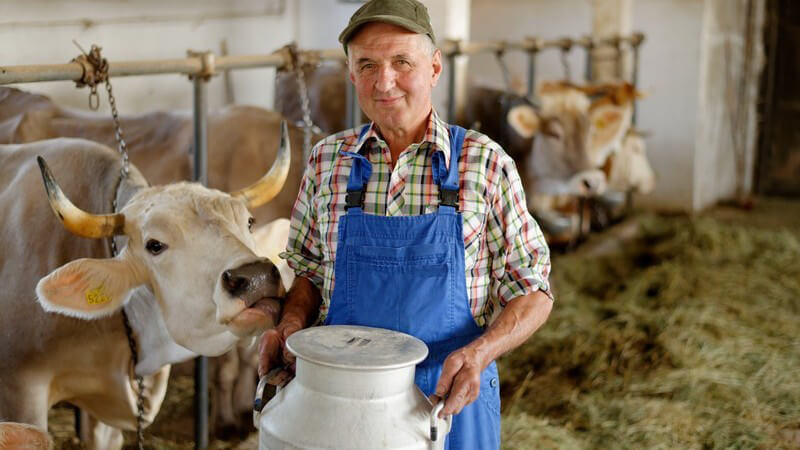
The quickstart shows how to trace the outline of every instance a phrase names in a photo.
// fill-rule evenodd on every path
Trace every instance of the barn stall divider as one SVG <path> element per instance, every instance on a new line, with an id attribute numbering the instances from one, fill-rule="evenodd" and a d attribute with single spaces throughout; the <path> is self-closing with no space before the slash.
<path id="1" fill-rule="evenodd" d="M 74 81 L 79 88 L 87 85 L 91 86 L 90 106 L 95 108 L 98 101 L 95 85 L 105 81 L 112 101 L 108 79 L 120 77 L 165 74 L 184 74 L 192 81 L 193 95 L 194 153 L 193 180 L 207 185 L 207 81 L 221 72 L 240 69 L 274 67 L 279 68 L 296 68 L 297 64 L 327 60 L 343 61 L 346 57 L 341 49 L 313 50 L 290 50 L 285 47 L 270 54 L 218 56 L 209 51 L 203 52 L 187 51 L 187 58 L 173 59 L 124 61 L 108 62 L 100 56 L 100 47 L 92 47 L 93 59 L 85 53 L 67 64 L 53 64 L 0 66 L 0 85 L 52 81 Z M 533 97 L 536 81 L 536 57 L 540 51 L 550 48 L 561 50 L 567 75 L 570 69 L 563 58 L 574 46 L 582 46 L 586 52 L 585 78 L 587 82 L 592 80 L 592 56 L 595 49 L 603 46 L 616 48 L 616 75 L 622 79 L 622 44 L 626 42 L 633 55 L 632 85 L 636 86 L 639 60 L 638 50 L 645 37 L 642 33 L 634 33 L 628 36 L 614 36 L 602 39 L 584 37 L 576 39 L 566 38 L 548 40 L 532 37 L 519 41 L 470 42 L 458 40 L 446 40 L 440 47 L 449 64 L 447 117 L 451 122 L 455 116 L 456 99 L 455 84 L 457 66 L 454 61 L 457 56 L 493 52 L 500 58 L 508 50 L 525 51 L 528 57 L 527 96 Z M 208 447 L 208 392 L 207 357 L 198 357 L 195 361 L 195 379 L 194 424 L 195 448 L 204 449 Z M 347 104 L 346 119 L 347 127 L 355 126 L 361 117 L 353 84 L 347 82 Z M 76 412 L 76 430 L 79 429 L 80 414 Z M 633 124 L 636 118 L 636 106 L 634 101 Z M 123 140 L 120 150 L 125 158 Z"/>

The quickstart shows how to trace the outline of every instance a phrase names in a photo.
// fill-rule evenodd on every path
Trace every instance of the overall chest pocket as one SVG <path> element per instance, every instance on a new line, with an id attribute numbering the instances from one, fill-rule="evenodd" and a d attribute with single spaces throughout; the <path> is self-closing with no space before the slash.
<path id="1" fill-rule="evenodd" d="M 439 245 L 425 244 L 400 248 L 372 246 L 355 246 L 347 248 L 347 296 L 356 325 L 371 326 L 396 330 L 415 336 L 427 342 L 437 341 L 445 337 L 446 325 L 453 323 L 453 284 L 455 279 L 448 249 Z"/>

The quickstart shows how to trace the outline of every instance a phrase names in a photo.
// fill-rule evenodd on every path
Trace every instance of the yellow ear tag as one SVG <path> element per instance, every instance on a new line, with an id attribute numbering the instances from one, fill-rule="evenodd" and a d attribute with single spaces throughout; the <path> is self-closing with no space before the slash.
<path id="1" fill-rule="evenodd" d="M 605 127 L 607 123 L 606 122 L 603 118 L 598 118 L 595 122 L 595 126 L 600 129 L 601 129 Z"/>
<path id="2" fill-rule="evenodd" d="M 86 299 L 88 305 L 94 305 L 103 304 L 108 302 L 112 299 L 102 291 L 104 286 L 102 284 L 97 287 L 86 292 Z"/>

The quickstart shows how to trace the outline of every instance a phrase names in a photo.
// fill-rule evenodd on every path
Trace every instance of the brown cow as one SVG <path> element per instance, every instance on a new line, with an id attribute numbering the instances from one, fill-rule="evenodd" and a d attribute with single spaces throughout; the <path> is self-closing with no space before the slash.
<path id="1" fill-rule="evenodd" d="M 150 187 L 134 165 L 127 177 L 120 176 L 120 156 L 110 148 L 85 140 L 61 138 L 25 144 L 0 146 L 0 239 L 3 243 L 0 260 L 0 331 L 0 420 L 29 423 L 46 429 L 48 408 L 59 401 L 71 401 L 108 426 L 129 429 L 133 428 L 136 408 L 132 372 L 145 377 L 144 422 L 149 424 L 158 410 L 165 392 L 169 365 L 196 354 L 218 355 L 232 348 L 240 338 L 253 335 L 277 322 L 283 289 L 277 267 L 256 254 L 248 209 L 276 197 L 288 173 L 290 151 L 284 141 L 272 170 L 258 184 L 232 195 L 189 182 Z M 133 367 L 120 311 L 126 312 L 139 351 L 138 363 Z M 112 448 L 121 445 L 121 435 L 118 431 L 105 442 L 93 442 L 93 448 Z M 49 161 L 63 182 L 63 191 L 44 161 Z M 111 243 L 111 238 L 120 252 L 110 259 Z M 116 205 L 111 214 L 96 215 L 83 211 L 108 211 Z M 78 208 L 68 198 L 77 198 Z"/>
<path id="2" fill-rule="evenodd" d="M 306 84 L 311 118 L 313 123 L 325 135 L 344 130 L 346 125 L 348 70 L 344 62 L 336 61 L 327 61 L 315 65 L 307 64 L 302 65 L 303 76 Z M 291 123 L 298 124 L 302 123 L 304 119 L 298 76 L 295 71 L 279 70 L 276 75 L 275 87 L 275 109 L 286 117 Z"/>
<path id="3" fill-rule="evenodd" d="M 228 192 L 240 189 L 264 172 L 275 158 L 282 117 L 279 113 L 252 106 L 230 106 L 208 114 L 208 187 Z M 0 87 L 0 143 L 21 143 L 58 137 L 76 137 L 98 142 L 113 148 L 117 147 L 112 119 L 104 114 L 80 112 L 58 106 L 47 98 L 12 88 Z M 192 179 L 193 121 L 190 113 L 172 112 L 155 112 L 137 116 L 121 117 L 121 123 L 131 160 L 154 185 Z M 306 161 L 302 157 L 303 131 L 290 125 L 289 129 L 291 146 L 294 153 L 285 187 L 275 200 L 254 212 L 257 224 L 265 224 L 279 217 L 288 217 L 296 198 Z M 314 135 L 313 143 L 322 137 Z"/>
<path id="4" fill-rule="evenodd" d="M 208 169 L 209 186 L 225 191 L 232 191 L 243 187 L 247 181 L 257 178 L 275 158 L 281 118 L 279 114 L 256 107 L 234 106 L 209 114 Z M 46 97 L 0 86 L 0 144 L 28 142 L 60 136 L 81 137 L 115 147 L 114 128 L 110 117 L 62 108 Z M 152 184 L 163 184 L 190 179 L 192 169 L 193 126 L 191 116 L 185 113 L 157 112 L 133 117 L 122 117 L 121 121 L 132 161 Z M 209 363 L 212 414 L 211 425 L 220 437 L 252 431 L 250 392 L 244 395 L 238 393 L 254 390 L 256 356 L 244 341 L 236 351 L 213 359 Z M 278 217 L 288 217 L 299 187 L 305 162 L 302 156 L 303 131 L 289 126 L 293 155 L 285 187 L 271 203 L 253 211 L 257 224 L 266 224 Z M 191 368 L 177 367 L 178 372 L 190 372 Z M 92 439 L 91 433 L 84 433 L 83 438 Z M 246 402 L 236 399 L 247 398 Z"/>
<path id="5" fill-rule="evenodd" d="M 621 144 L 630 124 L 633 98 L 636 94 L 631 84 L 585 87 L 562 83 L 545 83 L 539 88 L 537 105 L 521 96 L 486 88 L 472 88 L 466 112 L 467 125 L 480 123 L 481 131 L 498 141 L 515 160 L 519 168 L 528 199 L 529 206 L 553 241 L 562 240 L 557 236 L 564 235 L 569 239 L 579 233 L 575 196 L 595 196 L 603 193 L 609 181 L 603 168 L 616 174 L 614 181 L 616 186 L 646 187 L 652 173 L 645 157 L 636 158 L 636 174 L 612 169 L 617 164 L 632 167 L 630 155 Z M 632 179 L 624 179 L 627 173 Z"/>

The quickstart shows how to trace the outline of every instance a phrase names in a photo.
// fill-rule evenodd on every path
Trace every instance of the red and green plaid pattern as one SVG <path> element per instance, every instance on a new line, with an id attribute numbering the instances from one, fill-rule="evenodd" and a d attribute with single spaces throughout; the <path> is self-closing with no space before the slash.
<path id="1" fill-rule="evenodd" d="M 328 137 L 313 148 L 291 217 L 291 229 L 286 251 L 281 254 L 298 275 L 308 277 L 320 290 L 323 298 L 320 320 L 325 320 L 334 286 L 334 266 L 339 218 L 345 214 L 345 196 L 352 158 L 339 153 L 343 151 L 357 152 L 364 143 L 367 147 L 365 154 L 372 163 L 373 171 L 365 193 L 364 213 L 391 216 L 408 216 L 436 212 L 438 205 L 438 186 L 434 183 L 430 162 L 433 151 L 442 150 L 449 164 L 450 150 L 447 124 L 440 120 L 434 110 L 430 116 L 427 132 L 421 143 L 412 145 L 400 154 L 393 171 L 390 167 L 390 150 L 373 125 L 360 141 L 358 136 L 361 128 L 351 129 Z M 539 227 L 527 210 L 524 191 L 513 161 L 497 144 L 478 132 L 467 131 L 459 162 L 460 181 L 459 210 L 462 214 L 465 248 L 466 282 L 472 311 L 478 325 L 485 327 L 511 299 L 540 289 L 552 298 L 548 281 L 550 266 L 549 250 Z"/>

